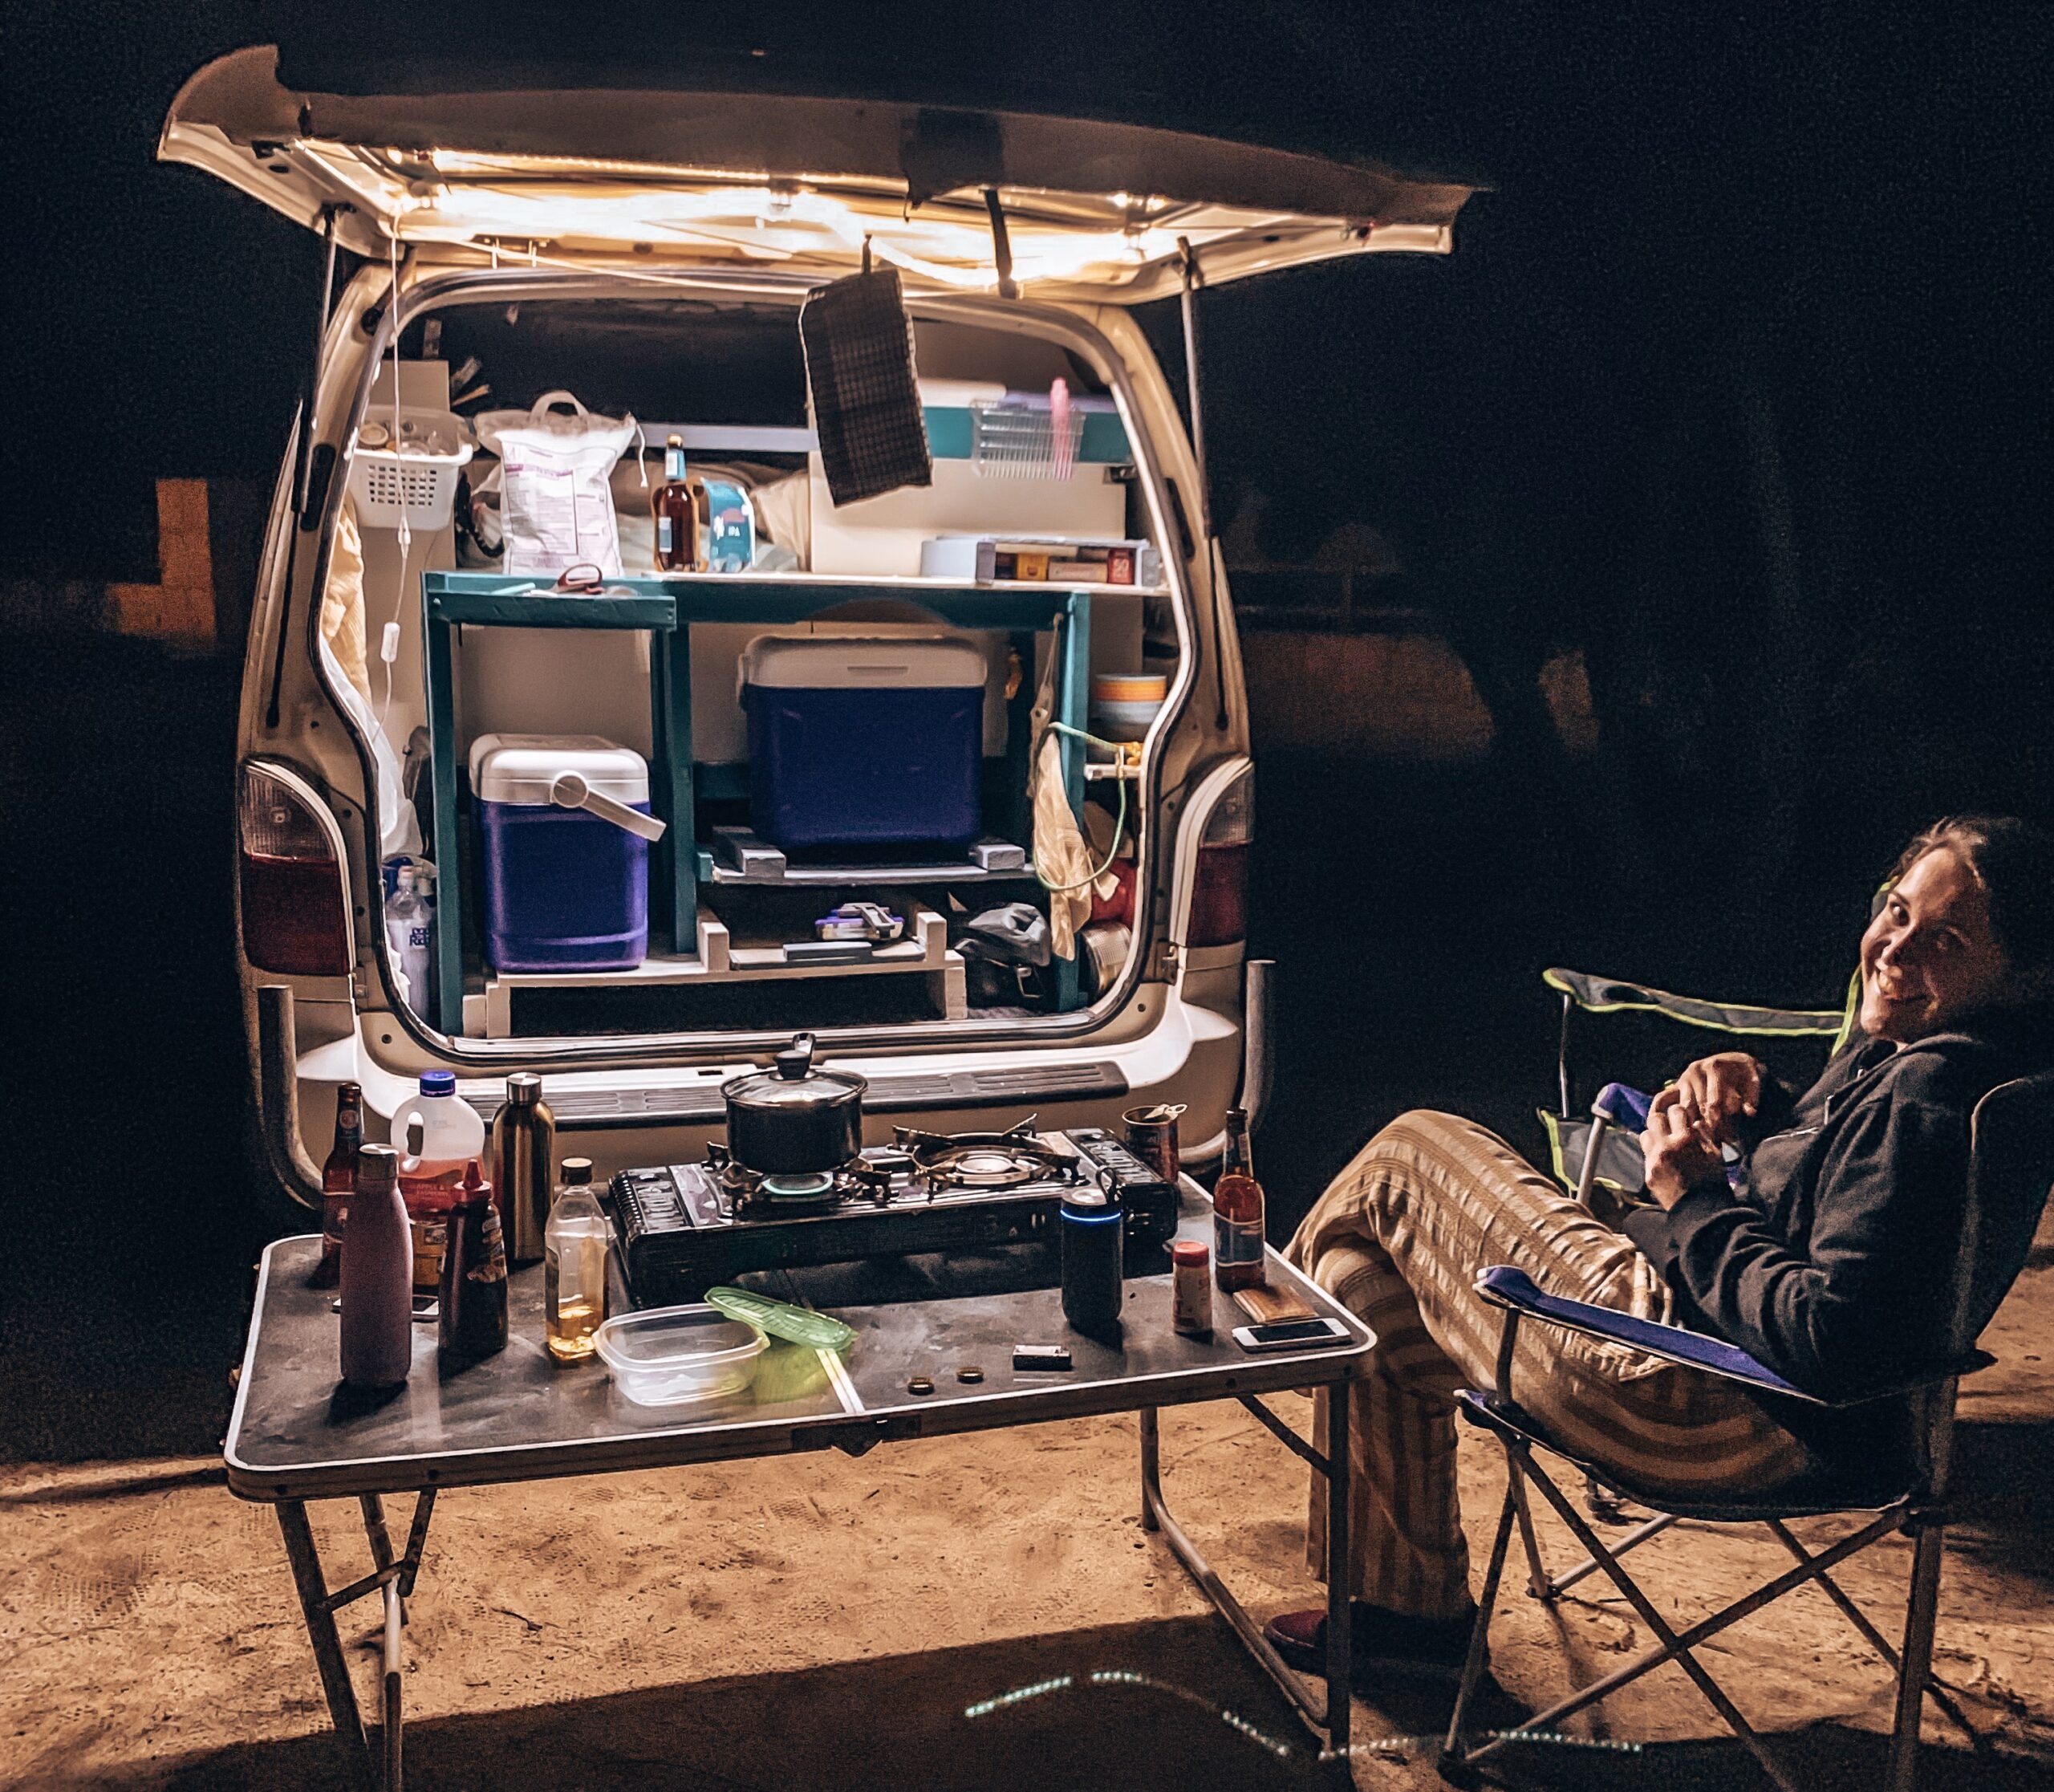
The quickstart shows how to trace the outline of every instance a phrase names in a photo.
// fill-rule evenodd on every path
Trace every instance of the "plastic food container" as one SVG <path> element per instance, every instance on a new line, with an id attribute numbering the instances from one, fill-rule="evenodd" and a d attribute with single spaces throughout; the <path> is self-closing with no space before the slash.
<path id="1" fill-rule="evenodd" d="M 768 1340 L 754 1326 L 729 1319 L 708 1305 L 700 1304 L 651 1310 L 609 1319 L 598 1328 L 594 1347 L 623 1396 L 638 1405 L 668 1407 L 705 1403 L 737 1396 L 749 1389 Z"/>

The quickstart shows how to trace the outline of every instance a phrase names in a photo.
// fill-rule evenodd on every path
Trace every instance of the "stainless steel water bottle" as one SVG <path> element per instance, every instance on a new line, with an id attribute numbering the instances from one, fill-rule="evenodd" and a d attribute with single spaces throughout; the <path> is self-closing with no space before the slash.
<path id="1" fill-rule="evenodd" d="M 545 1237 L 555 1179 L 555 1128 L 552 1111 L 542 1099 L 542 1078 L 531 1073 L 514 1073 L 507 1078 L 507 1098 L 493 1119 L 490 1140 L 493 1179 L 507 1259 L 516 1268 L 542 1261 L 545 1254 Z"/>

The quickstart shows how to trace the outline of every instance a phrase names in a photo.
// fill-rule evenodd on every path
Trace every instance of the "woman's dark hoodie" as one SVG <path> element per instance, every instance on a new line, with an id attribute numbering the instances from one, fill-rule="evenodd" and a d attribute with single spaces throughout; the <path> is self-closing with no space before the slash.
<path id="1" fill-rule="evenodd" d="M 1970 1156 L 1970 1121 L 1979 1099 L 1996 1085 L 2054 1063 L 2054 1040 L 2044 1024 L 1993 1017 L 1902 1046 L 1858 1034 L 1795 1103 L 1780 1087 L 1765 1087 L 1761 1114 L 1750 1126 L 1739 1186 L 1714 1176 L 1691 1186 L 1671 1209 L 1638 1210 L 1625 1221 L 1626 1231 L 1662 1269 L 1678 1298 L 1678 1322 L 1735 1343 L 1798 1388 L 1836 1400 L 1918 1375 L 1946 1356 Z M 2017 1272 L 2023 1251 L 1979 1250 L 1969 1304 L 1976 1326 L 1987 1321 Z M 1987 1214 L 1984 1224 L 2031 1235 L 2033 1214 Z"/>

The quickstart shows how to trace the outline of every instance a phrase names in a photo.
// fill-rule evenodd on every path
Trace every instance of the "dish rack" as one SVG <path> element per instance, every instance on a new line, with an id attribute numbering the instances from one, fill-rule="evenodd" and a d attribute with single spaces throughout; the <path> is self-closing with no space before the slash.
<path id="1" fill-rule="evenodd" d="M 1060 439 L 1047 401 L 1030 404 L 1017 400 L 972 402 L 972 466 L 979 477 L 1013 478 L 1066 478 L 1076 463 L 1084 431 L 1085 415 L 1080 408 L 1069 411 Z"/>
<path id="2" fill-rule="evenodd" d="M 461 419 L 449 412 L 404 407 L 400 412 L 396 441 L 387 413 L 367 415 L 361 425 L 351 463 L 350 487 L 363 526 L 432 533 L 449 524 L 460 471 L 474 453 Z M 385 432 L 385 441 L 378 446 L 363 446 L 363 436 L 375 429 Z"/>

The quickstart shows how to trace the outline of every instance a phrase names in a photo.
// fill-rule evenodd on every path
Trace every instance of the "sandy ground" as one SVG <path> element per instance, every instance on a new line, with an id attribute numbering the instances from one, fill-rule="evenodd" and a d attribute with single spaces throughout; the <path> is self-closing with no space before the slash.
<path id="1" fill-rule="evenodd" d="M 1318 1778 L 1307 1738 L 1137 1514 L 1135 1424 L 1126 1417 L 718 1468 L 449 1493 L 441 1501 L 408 1635 L 409 1754 L 414 1784 L 446 1789 L 1299 1786 Z M 318 1685 L 271 1513 L 230 1498 L 207 1458 L 8 1469 L 0 1483 L 0 1781 L 10 1786 L 219 1788 L 339 1786 Z M 1925 1783 L 1936 1788 L 2054 1786 L 2054 1369 L 2039 1347 L 2054 1331 L 2054 1268 L 2029 1270 L 1989 1340 L 2003 1359 L 1964 1397 L 1967 1514 L 1950 1552 L 1938 1658 L 1983 1737 L 1979 1752 L 1934 1717 Z M 1705 1656 L 1755 1721 L 1779 1736 L 1819 1792 L 1878 1784 L 1886 1682 L 1823 1596 L 1808 1590 L 1716 1640 Z M 1165 1416 L 1165 1476 L 1195 1538 L 1259 1612 L 1313 1602 L 1299 1545 L 1303 1473 L 1240 1408 L 1214 1405 Z M 1746 1787 L 1760 1782 L 1673 1667 L 1616 1699 L 1579 1737 L 1646 1743 L 1646 1753 L 1563 1745 L 1523 1750 L 1511 1777 L 1532 1786 Z M 1623 1603 L 1588 1581 L 1554 1613 L 1513 1596 L 1493 1637 L 1497 1713 L 1536 1709 L 1579 1672 L 1606 1672 L 1645 1638 Z M 1699 1528 L 1650 1546 L 1673 1608 L 1693 1618 L 1782 1562 L 1773 1542 Z M 1439 1785 L 1426 1745 L 1381 1742 L 1435 1729 L 1447 1699 L 1429 1689 L 1363 1688 L 1355 1784 L 1379 1789 Z M 1906 1550 L 1894 1541 L 1849 1566 L 1845 1583 L 1894 1631 Z M 368 1566 L 353 1504 L 316 1509 L 332 1583 Z M 1480 1555 L 1502 1472 L 1478 1439 L 1464 1460 L 1465 1498 Z M 373 1605 L 345 1618 L 362 1693 L 373 1686 Z M 1798 1527 L 1816 1542 L 1838 1528 L 1822 1519 Z M 1030 1687 L 1044 1688 L 984 1712 L 980 1704 Z"/>

